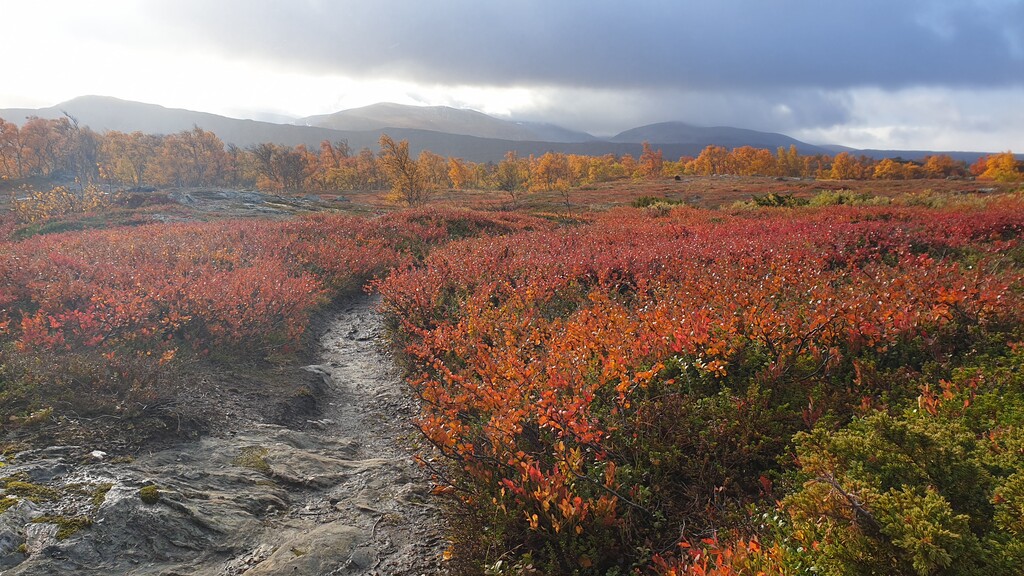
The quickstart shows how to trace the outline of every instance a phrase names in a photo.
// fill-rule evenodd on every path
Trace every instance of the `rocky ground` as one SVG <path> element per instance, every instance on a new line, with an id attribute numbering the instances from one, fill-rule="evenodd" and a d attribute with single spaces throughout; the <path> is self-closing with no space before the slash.
<path id="1" fill-rule="evenodd" d="M 197 441 L 185 442 L 130 458 L 104 454 L 93 445 L 57 446 L 24 451 L 6 458 L 0 468 L 0 526 L 0 574 L 12 576 L 60 574 L 195 575 L 264 575 L 435 574 L 443 572 L 441 519 L 429 496 L 430 482 L 411 460 L 410 443 L 417 438 L 409 422 L 416 409 L 380 339 L 383 328 L 371 297 L 356 297 L 335 313 L 320 341 L 319 363 L 305 367 L 316 401 L 303 419 L 292 416 L 286 425 L 259 422 L 212 430 Z"/>

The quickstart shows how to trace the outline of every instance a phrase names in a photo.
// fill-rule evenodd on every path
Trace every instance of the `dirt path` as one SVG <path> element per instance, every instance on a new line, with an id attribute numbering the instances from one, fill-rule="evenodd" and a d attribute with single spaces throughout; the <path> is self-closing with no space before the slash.
<path id="1" fill-rule="evenodd" d="M 415 437 L 409 422 L 415 408 L 380 340 L 382 328 L 373 297 L 358 297 L 341 310 L 321 339 L 321 363 L 306 368 L 324 378 L 320 417 L 299 429 L 269 425 L 209 437 L 118 464 L 91 454 L 93 447 L 53 447 L 17 455 L 14 462 L 0 469 L 0 476 L 55 490 L 60 497 L 22 498 L 0 515 L 0 575 L 87 573 L 145 575 L 259 575 L 439 574 L 442 542 L 439 515 L 429 500 L 429 484 L 412 461 L 404 440 Z M 86 525 L 69 535 L 58 532 L 78 517 Z M 140 489 L 150 486 L 156 502 L 144 503 Z"/>

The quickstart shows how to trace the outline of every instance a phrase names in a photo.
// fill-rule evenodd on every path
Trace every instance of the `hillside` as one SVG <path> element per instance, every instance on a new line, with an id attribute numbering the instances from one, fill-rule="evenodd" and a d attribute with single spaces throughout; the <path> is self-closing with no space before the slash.
<path id="1" fill-rule="evenodd" d="M 264 142 L 293 146 L 301 144 L 313 147 L 324 141 L 347 141 L 351 149 L 377 148 L 380 134 L 386 132 L 397 140 L 408 140 L 414 155 L 425 149 L 446 156 L 460 157 L 475 162 L 497 162 L 511 149 L 521 156 L 540 155 L 551 151 L 586 155 L 623 154 L 640 155 L 640 143 L 602 141 L 593 139 L 582 142 L 561 142 L 489 138 L 413 128 L 372 128 L 357 130 L 339 130 L 322 127 L 281 124 L 238 119 L 212 114 L 97 96 L 84 96 L 51 107 L 38 109 L 0 109 L 0 119 L 20 123 L 28 117 L 59 118 L 66 112 L 86 126 L 100 132 L 110 130 L 164 134 L 187 130 L 196 126 L 216 133 L 225 143 L 245 147 Z M 659 145 L 667 158 L 698 154 L 702 147 L 691 143 Z M 362 124 L 353 121 L 352 126 L 370 126 L 370 120 L 361 120 Z"/>
<path id="2" fill-rule="evenodd" d="M 441 107 L 421 107 L 384 103 L 299 120 L 297 124 L 282 124 L 243 119 L 100 96 L 83 96 L 49 107 L 37 109 L 0 109 L 0 119 L 22 124 L 30 116 L 52 119 L 68 114 L 94 130 L 166 134 L 188 130 L 196 126 L 215 133 L 227 144 L 246 147 L 265 142 L 289 146 L 303 145 L 314 147 L 323 141 L 346 141 L 352 149 L 377 148 L 380 134 L 385 132 L 399 140 L 408 140 L 413 154 L 424 150 L 477 162 L 497 162 L 510 150 L 524 156 L 556 152 L 586 155 L 624 154 L 639 155 L 643 141 L 654 143 L 667 159 L 698 155 L 703 148 L 712 144 L 732 148 L 747 146 L 772 149 L 794 145 L 802 154 L 834 154 L 840 149 L 878 159 L 888 157 L 918 159 L 930 153 L 925 151 L 859 150 L 843 147 L 813 145 L 781 134 L 731 127 L 701 127 L 681 122 L 656 123 L 627 130 L 607 140 L 598 139 L 589 134 L 565 129 L 557 125 L 503 120 L 475 111 Z M 978 152 L 950 152 L 952 157 L 972 162 L 984 153 Z"/>
<path id="3" fill-rule="evenodd" d="M 596 140 L 592 135 L 567 129 L 551 124 L 531 123 L 502 120 L 474 110 L 458 109 L 445 106 L 413 106 L 390 103 L 379 103 L 364 107 L 340 111 L 332 114 L 312 116 L 295 121 L 297 125 L 320 127 L 338 130 L 363 131 L 400 128 L 425 130 L 494 139 L 519 141 L 582 142 Z"/>
<path id="4" fill-rule="evenodd" d="M 638 127 L 622 132 L 610 139 L 614 142 L 637 143 L 645 141 L 657 143 L 689 144 L 701 149 L 709 145 L 716 145 L 732 148 L 743 146 L 772 149 L 795 145 L 801 154 L 829 153 L 824 148 L 805 143 L 785 135 L 731 127 L 702 127 L 680 122 L 662 122 Z"/>
<path id="5" fill-rule="evenodd" d="M 243 147 L 263 142 L 271 142 L 292 146 L 300 144 L 315 144 L 325 139 L 334 140 L 346 137 L 330 130 L 231 118 L 213 114 L 182 109 L 178 109 L 102 96 L 83 96 L 50 107 L 37 109 L 0 109 L 0 118 L 19 124 L 32 115 L 48 119 L 60 118 L 66 113 L 78 120 L 82 124 L 100 132 L 111 130 L 130 132 L 138 131 L 155 134 L 167 134 L 190 129 L 196 126 L 216 133 L 223 141 Z"/>

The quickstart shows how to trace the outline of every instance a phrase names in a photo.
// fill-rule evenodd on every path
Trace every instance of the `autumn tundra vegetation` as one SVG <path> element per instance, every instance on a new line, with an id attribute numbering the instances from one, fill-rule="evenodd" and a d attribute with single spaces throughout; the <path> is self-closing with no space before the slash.
<path id="1" fill-rule="evenodd" d="M 182 370 L 289 361 L 318 310 L 361 287 L 377 291 L 412 392 L 419 400 L 423 465 L 433 474 L 450 526 L 449 570 L 457 574 L 731 575 L 740 574 L 1018 574 L 1024 558 L 1024 200 L 1021 164 L 1009 153 L 989 155 L 970 167 L 939 154 L 918 162 L 710 146 L 696 158 L 667 161 L 649 145 L 638 159 L 557 154 L 478 165 L 425 152 L 412 159 L 408 143 L 381 137 L 381 150 L 353 153 L 342 143 L 324 143 L 318 151 L 267 144 L 240 151 L 200 129 L 164 136 L 91 132 L 69 120 L 0 124 L 0 169 L 12 189 L 0 227 L 0 428 L 24 438 L 39 423 L 112 415 L 124 421 L 153 416 L 177 400 Z M 871 180 L 882 191 L 890 179 L 920 179 L 922 191 L 941 180 L 974 177 L 1003 185 L 992 193 L 899 195 L 848 193 L 829 186 L 810 198 L 737 192 L 738 203 L 708 210 L 648 195 L 609 210 L 530 213 L 521 202 L 533 193 L 578 194 L 599 181 L 618 186 L 721 174 L 749 177 Z M 327 210 L 289 218 L 214 218 L 171 203 L 159 188 L 214 186 L 309 193 L 380 189 L 397 207 L 369 215 Z M 447 188 L 468 188 L 503 201 L 469 211 L 431 201 Z M 61 184 L 41 190 L 22 189 L 19 183 L 42 180 Z M 88 230 L 65 225 L 84 215 L 92 219 Z"/>
<path id="2" fill-rule="evenodd" d="M 0 179 L 17 180 L 35 176 L 72 178 L 83 184 L 106 184 L 131 188 L 221 186 L 264 190 L 322 192 L 394 188 L 398 199 L 415 204 L 425 202 L 431 190 L 446 188 L 504 190 L 514 201 L 522 192 L 559 190 L 620 179 L 683 175 L 719 175 L 764 176 L 842 180 L 896 180 L 974 176 L 983 180 L 1020 181 L 1022 170 L 1012 152 L 988 155 L 969 166 L 944 154 L 931 155 L 919 162 L 890 159 L 877 160 L 844 152 L 833 155 L 800 155 L 794 146 L 773 151 L 746 146 L 733 149 L 710 145 L 694 158 L 664 159 L 661 152 L 645 144 L 639 157 L 610 155 L 595 157 L 553 152 L 521 159 L 512 152 L 498 163 L 474 163 L 425 151 L 411 158 L 408 143 L 381 137 L 380 150 L 351 150 L 345 142 L 322 142 L 318 148 L 290 147 L 266 143 L 243 149 L 225 144 L 214 134 L 199 128 L 168 135 L 114 132 L 98 134 L 68 118 L 53 120 L 34 118 L 20 126 L 0 119 Z"/>

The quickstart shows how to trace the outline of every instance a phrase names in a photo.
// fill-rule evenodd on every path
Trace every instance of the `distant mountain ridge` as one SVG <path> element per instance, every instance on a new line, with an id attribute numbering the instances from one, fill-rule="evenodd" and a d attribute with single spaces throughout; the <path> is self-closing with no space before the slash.
<path id="1" fill-rule="evenodd" d="M 440 106 L 413 106 L 391 103 L 379 103 L 368 106 L 340 111 L 332 114 L 312 116 L 298 120 L 294 124 L 342 130 L 362 131 L 401 128 L 425 130 L 485 138 L 519 141 L 544 141 L 562 143 L 595 141 L 595 137 L 587 133 L 574 131 L 550 124 L 518 122 L 499 119 L 477 111 Z"/>
<path id="2" fill-rule="evenodd" d="M 780 146 L 787 147 L 794 144 L 801 154 L 815 154 L 828 153 L 824 148 L 803 142 L 782 134 L 730 127 L 702 127 L 680 122 L 663 122 L 643 126 L 624 131 L 609 139 L 614 142 L 640 143 L 646 141 L 652 144 L 660 144 L 664 143 L 697 145 L 702 149 L 709 145 L 723 146 L 730 149 L 742 146 L 752 146 L 758 148 L 767 148 L 773 150 Z"/>
<path id="3" fill-rule="evenodd" d="M 834 154 L 840 149 L 877 158 L 900 156 L 905 159 L 920 159 L 932 151 L 857 150 L 833 146 L 816 146 L 781 134 L 729 127 L 701 127 L 679 122 L 656 123 L 627 130 L 609 139 L 599 139 L 587 133 L 570 130 L 557 125 L 503 120 L 475 111 L 440 106 L 422 107 L 385 103 L 302 119 L 290 124 L 255 121 L 100 96 L 82 96 L 51 107 L 35 109 L 0 109 L 0 118 L 21 124 L 30 116 L 52 119 L 68 114 L 99 133 L 108 130 L 165 134 L 188 130 L 196 126 L 215 133 L 226 143 L 244 147 L 266 142 L 290 146 L 303 145 L 315 147 L 322 141 L 347 141 L 351 149 L 377 148 L 380 134 L 386 132 L 395 139 L 408 140 L 414 155 L 425 149 L 444 156 L 458 157 L 475 162 L 497 162 L 510 150 L 524 156 L 556 152 L 590 155 L 625 154 L 639 155 L 642 141 L 648 141 L 668 159 L 697 155 L 710 144 L 731 148 L 746 146 L 773 149 L 794 145 L 803 154 Z M 945 152 L 956 158 L 971 162 L 984 154 L 977 152 Z"/>
<path id="4" fill-rule="evenodd" d="M 300 144 L 314 144 L 325 139 L 337 139 L 337 134 L 330 130 L 231 118 L 214 114 L 172 108 L 103 96 L 82 96 L 50 107 L 37 109 L 0 109 L 0 117 L 10 122 L 23 123 L 27 117 L 34 116 L 47 119 L 58 119 L 66 113 L 85 125 L 99 132 L 110 130 L 125 132 L 137 131 L 154 134 L 168 134 L 190 129 L 196 126 L 215 133 L 226 143 L 247 146 L 264 142 L 272 142 L 292 146 Z"/>

